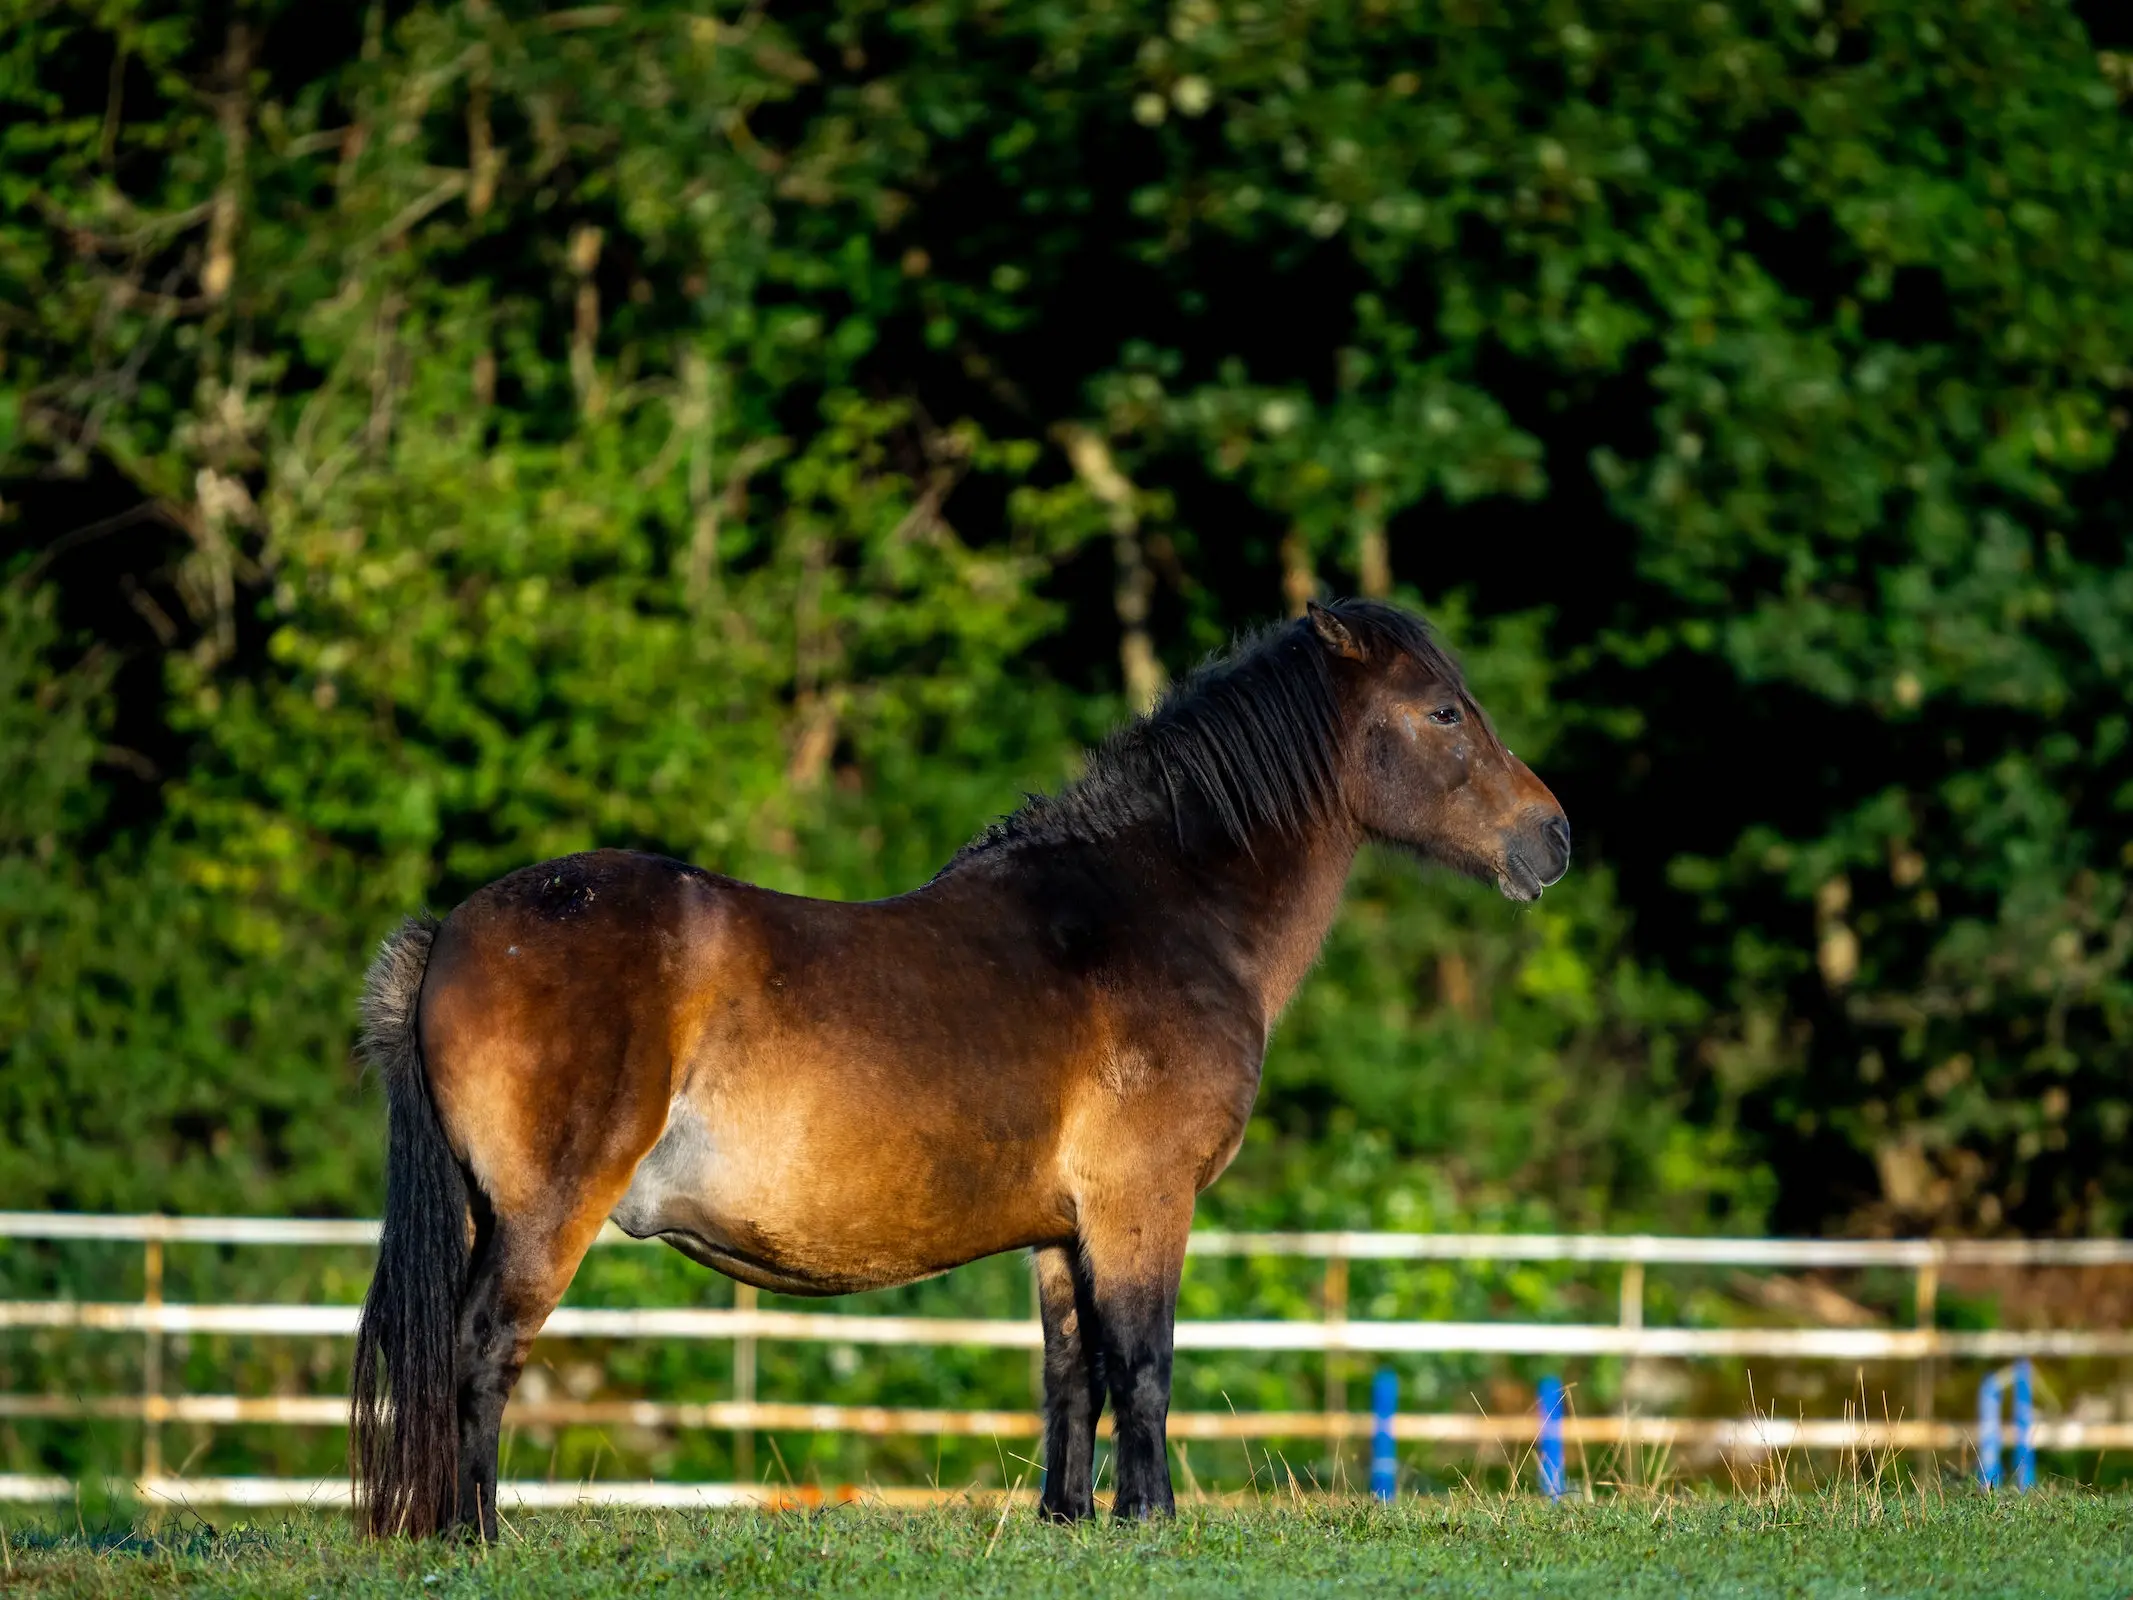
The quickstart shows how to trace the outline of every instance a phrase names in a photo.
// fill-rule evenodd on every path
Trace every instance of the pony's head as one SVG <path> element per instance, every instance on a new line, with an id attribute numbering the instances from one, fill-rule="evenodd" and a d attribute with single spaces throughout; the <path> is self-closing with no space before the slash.
<path id="1" fill-rule="evenodd" d="M 1252 855 L 1266 839 L 1338 824 L 1499 885 L 1506 897 L 1529 902 L 1564 875 L 1570 855 L 1569 827 L 1554 796 L 1499 740 L 1423 619 L 1383 601 L 1341 600 L 1254 636 L 1180 682 L 1157 708 L 1092 752 L 1086 773 L 1056 798 L 1036 797 L 964 849 L 945 871 L 1001 850 L 1064 841 L 1101 841 L 1140 828 L 1190 854 Z"/>
<path id="2" fill-rule="evenodd" d="M 1384 604 L 1350 601 L 1310 606 L 1305 623 L 1344 691 L 1347 756 L 1343 785 L 1348 808 L 1365 832 L 1471 876 L 1495 882 L 1507 898 L 1530 903 L 1565 874 L 1572 838 L 1564 811 L 1546 785 L 1500 741 L 1454 665 L 1417 618 Z"/>

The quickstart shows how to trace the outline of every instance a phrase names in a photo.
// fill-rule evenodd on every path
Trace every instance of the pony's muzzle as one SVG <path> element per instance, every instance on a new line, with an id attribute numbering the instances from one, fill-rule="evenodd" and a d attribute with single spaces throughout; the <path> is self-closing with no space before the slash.
<path id="1" fill-rule="evenodd" d="M 1539 898 L 1543 890 L 1561 880 L 1567 870 L 1571 854 L 1571 836 L 1567 821 L 1559 812 L 1548 812 L 1527 820 L 1508 840 L 1498 886 L 1508 898 L 1529 902 Z"/>

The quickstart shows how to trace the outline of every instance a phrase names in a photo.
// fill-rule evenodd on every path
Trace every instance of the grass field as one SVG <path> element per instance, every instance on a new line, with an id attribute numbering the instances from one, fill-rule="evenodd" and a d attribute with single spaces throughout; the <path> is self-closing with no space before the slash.
<path id="1" fill-rule="evenodd" d="M 1395 1509 L 1360 1503 L 1188 1510 L 1169 1526 L 1056 1529 L 1036 1524 L 1028 1511 L 973 1506 L 917 1513 L 855 1507 L 812 1513 L 569 1512 L 514 1517 L 512 1535 L 497 1549 L 358 1545 L 342 1520 L 322 1516 L 217 1530 L 192 1521 L 156 1532 L 18 1520 L 9 1529 L 0 1588 L 19 1596 L 280 1596 L 340 1600 L 371 1596 L 613 1597 L 671 1594 L 886 1597 L 993 1596 L 1889 1596 L 2125 1597 L 2133 1593 L 2133 1498 L 2064 1490 L 1995 1498 L 1954 1490 L 1915 1498 L 1842 1491 L 1761 1502 L 1680 1495 L 1557 1505 L 1470 1495 L 1409 1500 Z"/>

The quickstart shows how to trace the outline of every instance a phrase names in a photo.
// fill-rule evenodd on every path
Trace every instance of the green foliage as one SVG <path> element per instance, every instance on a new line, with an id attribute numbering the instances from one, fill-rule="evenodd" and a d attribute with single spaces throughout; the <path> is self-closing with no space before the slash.
<path id="1" fill-rule="evenodd" d="M 0 591 L 0 735 L 23 778 L 0 799 L 0 944 L 0 1035 L 8 1040 L 8 1070 L 0 1076 L 0 1190 L 31 1205 L 56 1197 L 88 1209 L 210 1210 L 241 1205 L 268 1174 L 284 1174 L 279 1200 L 294 1206 L 330 1205 L 373 1177 L 376 1155 L 351 1145 L 345 1130 L 369 1111 L 349 1072 L 333 1070 L 348 1049 L 344 1018 L 281 1008 L 280 982 L 230 983 L 232 964 L 212 936 L 221 907 L 201 892 L 195 864 L 170 838 L 115 838 L 88 860 L 79 848 L 100 821 L 91 780 L 106 673 L 96 656 L 67 671 L 52 671 L 50 595 Z M 262 1072 L 252 1052 L 261 1035 L 283 1052 L 302 1051 L 312 1064 L 301 1071 Z"/>
<path id="2" fill-rule="evenodd" d="M 1270 1221 L 2120 1229 L 2129 1191 L 2128 574 L 2133 198 L 2127 119 L 2080 23 L 2059 5 L 1327 0 L 1312 5 L 848 3 L 781 18 L 743 7 L 195 7 L 19 5 L 0 43 L 0 472 L 12 556 L 0 669 L 0 932 L 0 1192 L 12 1204 L 370 1211 L 379 1154 L 374 1112 L 346 1057 L 364 949 L 398 916 L 535 857 L 597 843 L 657 847 L 792 890 L 855 896 L 906 888 L 1121 714 L 1112 540 L 1136 540 L 1155 579 L 1154 639 L 1172 670 L 1321 582 L 1394 588 L 1439 616 L 1511 741 L 1559 788 L 1580 834 L 1575 875 L 1536 912 L 1375 860 L 1269 1061 L 1264 1119 L 1215 1208 Z M 1069 466 L 1064 428 L 1094 429 L 1127 481 L 1124 501 Z"/>

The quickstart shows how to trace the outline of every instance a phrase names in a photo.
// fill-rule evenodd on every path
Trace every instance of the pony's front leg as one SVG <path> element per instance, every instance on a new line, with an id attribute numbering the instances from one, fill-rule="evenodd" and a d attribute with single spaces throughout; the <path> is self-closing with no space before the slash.
<path id="1" fill-rule="evenodd" d="M 1095 1432 L 1104 1401 L 1102 1349 L 1087 1280 L 1075 1244 L 1043 1246 L 1031 1252 L 1044 1335 L 1045 1468 L 1040 1515 L 1052 1521 L 1073 1522 L 1092 1517 Z"/>
<path id="2" fill-rule="evenodd" d="M 1180 1197 L 1160 1193 L 1140 1196 L 1137 1205 L 1120 1213 L 1083 1209 L 1083 1245 L 1115 1420 L 1113 1517 L 1123 1519 L 1172 1515 L 1175 1508 L 1167 1451 L 1166 1432 L 1172 1369 L 1176 1299 L 1192 1212 L 1190 1190 Z"/>

